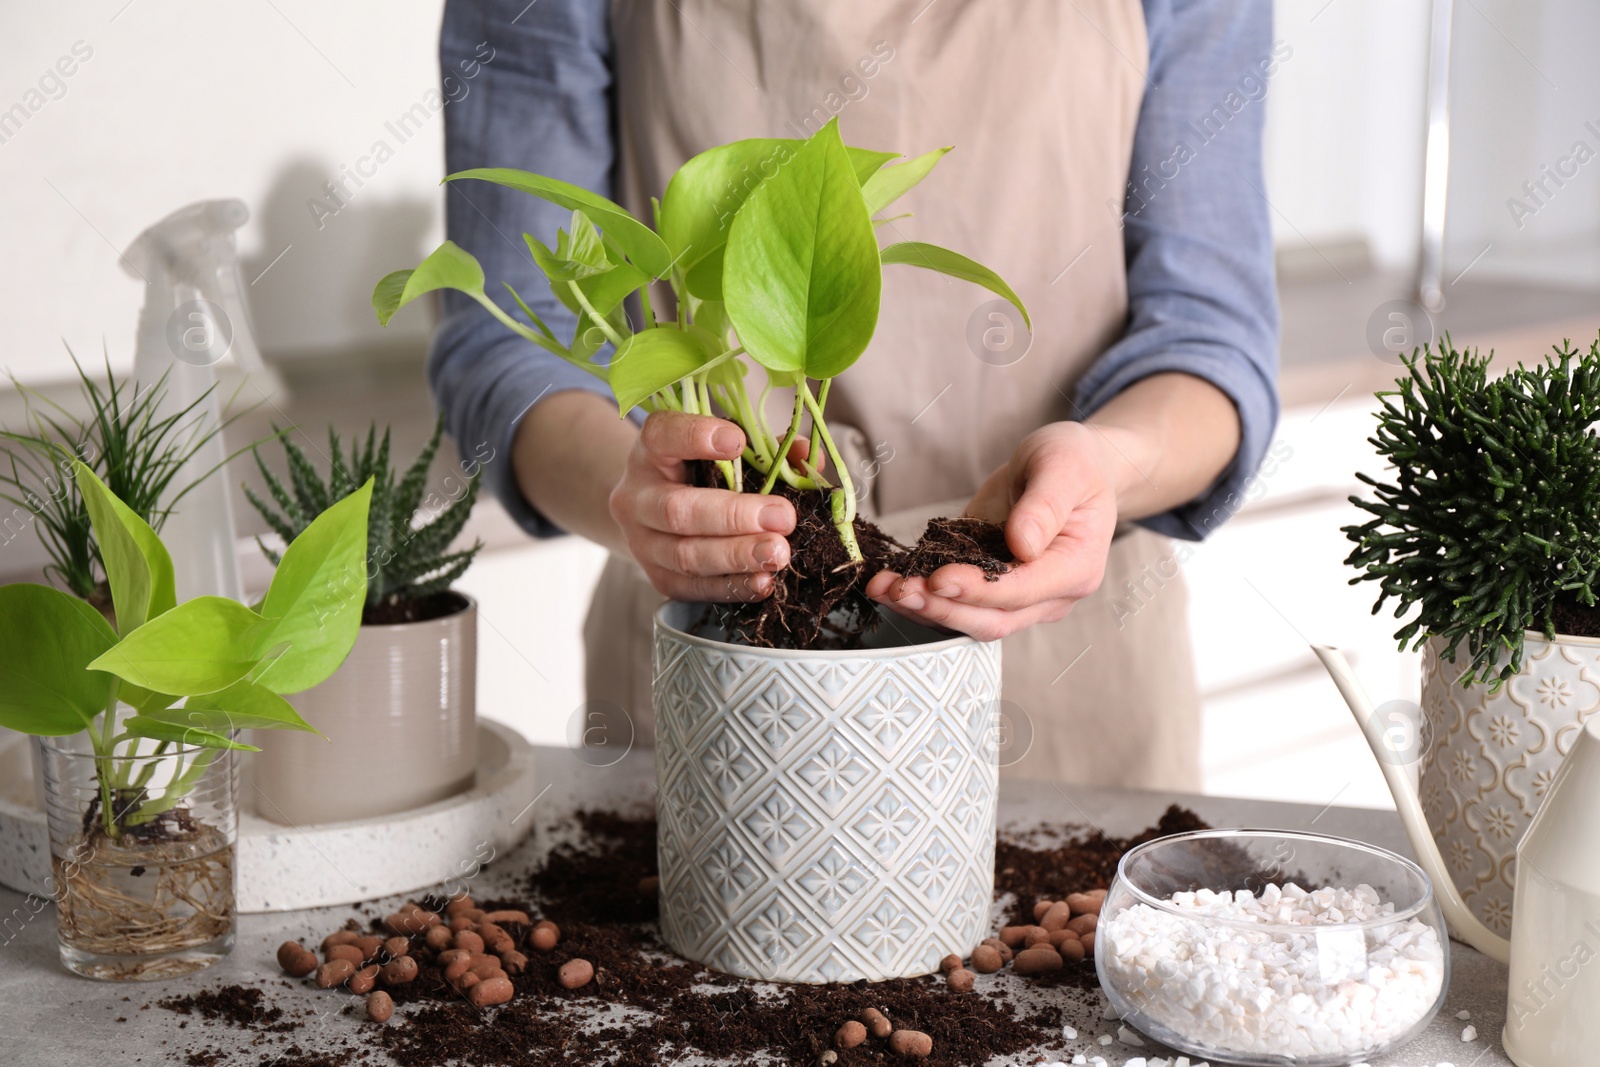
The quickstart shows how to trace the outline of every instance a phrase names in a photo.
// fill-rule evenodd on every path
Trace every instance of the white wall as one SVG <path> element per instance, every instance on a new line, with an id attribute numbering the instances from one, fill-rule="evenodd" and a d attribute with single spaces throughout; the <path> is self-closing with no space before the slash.
<path id="1" fill-rule="evenodd" d="M 1274 238 L 1279 246 L 1299 248 L 1364 237 L 1380 265 L 1406 266 L 1413 262 L 1418 241 L 1430 4 L 1421 0 L 1275 0 L 1275 36 L 1294 49 L 1271 82 L 1266 140 L 1266 179 L 1273 206 Z"/>
<path id="2" fill-rule="evenodd" d="M 1525 0 L 1479 0 L 1457 6 L 1453 79 L 1452 181 L 1447 228 L 1449 261 L 1459 271 L 1483 253 L 1474 270 L 1489 275 L 1513 274 L 1567 284 L 1600 284 L 1600 67 L 1593 62 L 1593 46 L 1600 37 L 1600 5 L 1570 1 L 1530 3 Z M 1569 172 L 1558 182 L 1546 177 L 1545 167 Z M 1530 195 L 1523 184 L 1543 179 L 1545 184 Z M 1511 210 L 1511 202 L 1520 202 L 1529 213 Z"/>
<path id="3" fill-rule="evenodd" d="M 383 336 L 366 306 L 373 279 L 416 259 L 440 237 L 442 118 L 428 106 L 440 87 L 435 55 L 441 0 L 353 0 L 333 5 L 304 0 L 218 4 L 191 0 L 95 0 L 74 5 L 12 4 L 0 9 L 0 105 L 31 109 L 19 127 L 0 127 L 0 239 L 13 254 L 0 263 L 0 278 L 12 313 L 0 327 L 4 363 L 27 381 L 61 378 L 67 369 L 60 343 L 94 355 L 105 341 L 117 365 L 129 360 L 141 284 L 118 268 L 115 256 L 146 226 L 182 204 L 202 198 L 240 196 L 255 214 L 241 235 L 247 283 L 289 249 L 249 290 L 259 344 L 270 353 L 419 337 L 427 325 L 422 315 L 404 316 Z M 1416 241 L 1427 4 L 1420 2 L 1278 0 L 1276 34 L 1295 50 L 1270 87 L 1267 179 L 1279 241 L 1297 245 L 1364 235 L 1384 262 L 1407 262 Z M 320 230 L 307 206 L 326 181 L 370 155 L 381 140 L 395 153 Z M 386 126 L 420 102 L 431 112 L 421 131 L 402 144 Z M 48 72 L 78 46 L 73 75 L 56 82 Z"/>
<path id="4" fill-rule="evenodd" d="M 119 270 L 117 255 L 143 228 L 188 201 L 231 196 L 244 199 L 254 216 L 240 236 L 248 283 L 288 246 L 289 252 L 249 290 L 260 346 L 268 351 L 369 342 L 380 337 L 368 304 L 372 283 L 388 270 L 412 264 L 440 238 L 442 117 L 431 107 L 439 90 L 436 51 L 441 0 L 256 1 L 226 4 L 192 0 L 94 0 L 75 4 L 5 4 L 0 13 L 0 113 L 19 103 L 28 114 L 0 127 L 0 240 L 0 280 L 9 313 L 0 329 L 0 362 L 28 381 L 61 378 L 69 369 L 60 342 L 96 357 L 104 339 L 116 365 L 128 363 L 143 283 Z M 395 153 L 319 230 L 306 204 L 343 165 L 354 166 L 383 139 Z M 422 102 L 428 119 L 403 145 L 384 125 Z M 401 317 L 390 331 L 419 337 L 428 324 L 418 315 Z M 76 46 L 80 59 L 72 75 L 56 83 L 55 64 Z"/>

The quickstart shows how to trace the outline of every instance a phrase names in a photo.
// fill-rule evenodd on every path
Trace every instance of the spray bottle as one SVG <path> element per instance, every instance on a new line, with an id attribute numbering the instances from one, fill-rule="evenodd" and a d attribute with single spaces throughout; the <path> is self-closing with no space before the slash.
<path id="1" fill-rule="evenodd" d="M 123 255 L 124 270 L 146 281 L 145 301 L 139 318 L 133 374 L 141 390 L 163 384 L 164 394 L 157 417 L 169 416 L 200 401 L 184 422 L 203 433 L 221 423 L 218 370 L 242 371 L 262 390 L 272 389 L 249 328 L 234 233 L 249 217 L 241 200 L 201 201 L 179 209 L 140 234 Z M 213 594 L 242 600 L 230 487 L 225 470 L 217 470 L 175 503 L 170 498 L 221 463 L 227 454 L 221 434 L 216 434 L 186 462 L 173 479 L 163 507 L 172 507 L 161 532 L 175 563 L 178 600 Z"/>

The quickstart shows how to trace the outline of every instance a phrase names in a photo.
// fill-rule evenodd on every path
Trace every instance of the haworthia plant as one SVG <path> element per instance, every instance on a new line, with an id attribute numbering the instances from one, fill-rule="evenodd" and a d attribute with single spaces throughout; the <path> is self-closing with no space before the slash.
<path id="1" fill-rule="evenodd" d="M 426 497 L 427 475 L 442 438 L 443 421 L 437 422 L 430 440 L 402 476 L 390 463 L 390 431 L 378 439 L 372 426 L 362 447 L 352 440 L 348 454 L 338 434 L 329 430 L 330 469 L 326 481 L 289 437 L 282 437 L 288 468 L 287 484 L 271 472 L 257 450 L 257 466 L 274 504 L 267 503 L 246 486 L 244 495 L 288 546 L 298 543 L 324 511 L 367 485 L 371 491 L 371 518 L 367 526 L 365 552 L 368 563 L 364 605 L 368 613 L 399 601 L 417 602 L 447 589 L 468 567 L 481 546 L 450 550 L 470 515 L 479 489 L 479 473 L 463 479 L 459 493 L 446 502 Z M 257 540 L 264 554 L 276 564 L 281 554 Z M 437 514 L 425 515 L 426 505 L 439 503 Z"/>

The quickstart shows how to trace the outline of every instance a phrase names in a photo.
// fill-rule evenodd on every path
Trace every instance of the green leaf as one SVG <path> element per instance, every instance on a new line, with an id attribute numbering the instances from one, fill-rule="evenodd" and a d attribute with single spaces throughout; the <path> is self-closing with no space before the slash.
<path id="1" fill-rule="evenodd" d="M 721 260 L 713 266 L 707 261 L 725 245 L 733 219 L 751 194 L 768 178 L 776 176 L 806 142 L 793 139 L 751 138 L 712 148 L 691 158 L 672 176 L 660 206 L 660 231 L 679 268 L 689 273 L 690 292 L 705 299 L 720 299 Z M 895 154 L 846 147 L 857 181 L 863 184 Z"/>
<path id="2" fill-rule="evenodd" d="M 1000 276 L 990 269 L 960 254 L 936 245 L 920 242 L 902 242 L 885 247 L 880 255 L 883 264 L 902 264 L 921 267 L 976 284 L 1004 298 L 1017 308 L 1027 326 L 1031 331 L 1031 320 L 1020 298 Z"/>
<path id="3" fill-rule="evenodd" d="M 664 325 L 634 334 L 613 357 L 610 366 L 609 381 L 623 416 L 651 395 L 678 382 L 698 370 L 711 358 L 711 353 L 699 338 L 673 326 Z"/>
<path id="4" fill-rule="evenodd" d="M 72 734 L 87 728 L 109 702 L 112 679 L 109 675 L 86 667 L 116 642 L 116 634 L 99 612 L 81 600 L 48 586 L 20 583 L 0 587 L 0 705 L 0 726 L 43 737 Z"/>
<path id="5" fill-rule="evenodd" d="M 628 257 L 634 264 L 654 277 L 662 277 L 671 267 L 671 256 L 661 237 L 614 202 L 579 186 L 543 176 L 509 168 L 478 168 L 447 175 L 446 181 L 469 179 L 485 180 L 531 194 L 573 211 L 583 211 Z"/>
<path id="6" fill-rule="evenodd" d="M 574 281 L 609 271 L 615 266 L 608 257 L 601 236 L 587 217 L 580 211 L 574 211 L 570 225 L 572 231 L 558 230 L 557 248 L 553 250 L 531 235 L 523 235 L 537 265 L 551 281 Z"/>
<path id="7" fill-rule="evenodd" d="M 112 493 L 86 464 L 74 460 L 74 476 L 89 514 L 111 590 L 118 628 L 123 635 L 130 633 L 149 619 L 171 609 L 176 604 L 173 565 L 167 550 L 149 524 Z"/>
<path id="8" fill-rule="evenodd" d="M 722 278 L 725 262 L 726 245 L 724 242 L 692 267 L 685 277 L 685 283 L 690 293 L 701 300 L 719 302 L 723 300 Z"/>
<path id="9" fill-rule="evenodd" d="M 862 191 L 870 214 L 876 214 L 910 190 L 924 178 L 951 148 L 941 147 L 900 165 L 880 169 L 862 183 Z"/>
<path id="10" fill-rule="evenodd" d="M 91 669 L 105 671 L 146 689 L 179 695 L 194 695 L 219 691 L 248 676 L 270 646 L 273 623 L 242 604 L 223 597 L 204 596 L 184 602 L 133 631 L 88 664 Z"/>
<path id="11" fill-rule="evenodd" d="M 477 260 L 448 239 L 414 269 L 393 272 L 380 280 L 373 293 L 372 304 L 380 324 L 386 326 L 398 310 L 418 297 L 432 291 L 448 288 L 458 290 L 473 296 L 481 302 L 487 302 L 484 292 L 484 274 Z"/>
<path id="12" fill-rule="evenodd" d="M 728 314 L 748 354 L 768 369 L 801 373 L 814 378 L 831 378 L 852 365 L 869 344 L 877 323 L 881 285 L 878 248 L 868 212 L 848 156 L 838 135 L 837 120 L 832 120 L 799 150 L 792 161 L 760 186 L 734 220 L 726 252 L 723 285 Z"/>
<path id="13" fill-rule="evenodd" d="M 190 746 L 258 752 L 258 747 L 235 741 L 223 734 L 195 725 L 187 725 L 145 715 L 135 715 L 124 720 L 122 724 L 127 731 L 133 735 Z"/>
<path id="14" fill-rule="evenodd" d="M 306 690 L 326 679 L 348 655 L 359 630 L 368 577 L 367 542 L 368 512 L 373 489 L 371 478 L 359 489 L 332 505 L 307 527 L 285 550 L 260 609 L 271 628 L 269 642 L 282 651 L 256 681 L 275 692 L 290 693 Z"/>
<path id="15" fill-rule="evenodd" d="M 262 686 L 246 681 L 241 681 L 218 692 L 188 697 L 183 707 L 167 709 L 147 716 L 162 721 L 222 732 L 243 729 L 286 729 L 316 732 L 283 697 Z"/>

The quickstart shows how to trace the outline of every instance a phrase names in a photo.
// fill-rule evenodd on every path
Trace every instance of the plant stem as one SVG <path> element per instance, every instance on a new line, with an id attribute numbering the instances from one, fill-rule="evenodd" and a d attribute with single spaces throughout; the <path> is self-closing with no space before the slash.
<path id="1" fill-rule="evenodd" d="M 620 350 L 625 343 L 625 339 L 601 316 L 590 302 L 578 284 L 573 281 L 568 281 L 568 286 L 575 298 L 595 325 L 610 342 Z"/>
<path id="2" fill-rule="evenodd" d="M 99 789 L 103 829 L 108 837 L 118 837 L 118 829 L 112 806 L 113 800 L 111 776 L 114 772 L 113 762 L 115 719 L 120 680 L 113 676 L 99 735 L 91 728 L 89 732 L 91 744 L 95 754 L 95 771 Z"/>
<path id="3" fill-rule="evenodd" d="M 856 513 L 855 489 L 847 467 L 827 427 L 822 408 L 810 391 L 808 384 L 802 378 L 797 387 L 800 396 L 812 414 L 814 431 L 819 432 L 823 444 L 836 469 L 840 486 L 833 491 L 831 504 L 833 523 L 851 560 L 859 563 L 864 559 L 854 534 L 853 524 Z M 827 387 L 827 379 L 822 386 Z"/>
<path id="4" fill-rule="evenodd" d="M 777 451 L 775 459 L 760 491 L 763 495 L 770 494 L 779 476 L 781 470 L 787 466 L 787 457 L 797 437 L 805 411 L 805 405 L 799 388 L 797 389 L 792 420 L 786 435 Z"/>
<path id="5" fill-rule="evenodd" d="M 657 326 L 650 295 L 650 283 L 646 282 L 639 290 L 643 322 L 643 327 L 647 329 Z"/>

